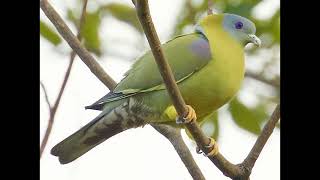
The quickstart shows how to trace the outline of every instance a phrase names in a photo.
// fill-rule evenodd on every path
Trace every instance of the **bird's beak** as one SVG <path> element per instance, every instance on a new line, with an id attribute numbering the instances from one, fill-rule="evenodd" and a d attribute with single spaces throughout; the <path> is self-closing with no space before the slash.
<path id="1" fill-rule="evenodd" d="M 261 45 L 261 41 L 257 36 L 253 34 L 249 34 L 248 37 L 250 42 L 254 43 L 256 46 L 260 47 Z"/>

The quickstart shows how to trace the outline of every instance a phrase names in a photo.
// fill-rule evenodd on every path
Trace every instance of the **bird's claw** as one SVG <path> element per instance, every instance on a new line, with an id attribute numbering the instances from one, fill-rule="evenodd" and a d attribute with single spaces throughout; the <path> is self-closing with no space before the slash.
<path id="1" fill-rule="evenodd" d="M 178 116 L 176 119 L 176 124 L 183 124 L 184 123 L 183 118 L 182 118 Z"/>
<path id="2" fill-rule="evenodd" d="M 196 153 L 198 154 L 202 154 L 203 153 L 199 147 L 198 145 L 196 148 Z"/>
<path id="3" fill-rule="evenodd" d="M 217 155 L 219 152 L 219 148 L 217 143 L 213 138 L 209 138 L 210 140 L 210 141 L 209 145 L 205 146 L 209 149 L 212 148 L 210 152 L 205 155 L 205 156 L 209 157 L 207 156 L 212 156 L 212 157 Z"/>
<path id="4" fill-rule="evenodd" d="M 188 110 L 187 112 L 188 112 L 187 116 L 185 117 L 177 117 L 176 122 L 177 124 L 188 123 L 197 119 L 195 111 L 190 105 L 186 105 L 186 106 Z"/>
<path id="5" fill-rule="evenodd" d="M 203 153 L 203 154 L 205 157 L 212 156 L 212 157 L 217 155 L 219 152 L 218 144 L 216 142 L 213 138 L 208 138 L 210 139 L 210 143 L 204 147 L 207 147 L 205 148 L 211 149 L 211 151 L 207 153 L 205 153 L 201 151 L 201 150 L 197 145 L 196 150 L 196 151 L 198 154 L 202 154 Z"/>

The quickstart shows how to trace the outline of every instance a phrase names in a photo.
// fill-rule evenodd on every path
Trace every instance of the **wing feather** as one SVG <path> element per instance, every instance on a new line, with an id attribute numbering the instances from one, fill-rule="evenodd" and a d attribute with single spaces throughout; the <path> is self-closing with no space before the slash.
<path id="1" fill-rule="evenodd" d="M 186 79 L 206 65 L 212 58 L 208 41 L 205 37 L 199 33 L 191 33 L 193 34 L 182 35 L 175 38 L 162 45 L 163 52 L 173 72 L 175 78 L 178 83 Z M 118 100 L 132 96 L 136 94 L 141 93 L 166 89 L 151 51 L 149 51 L 136 61 L 130 70 L 125 73 L 125 77 L 119 82 L 114 91 L 109 93 L 91 105 L 86 107 L 86 109 L 92 109 L 101 110 L 106 103 Z"/>

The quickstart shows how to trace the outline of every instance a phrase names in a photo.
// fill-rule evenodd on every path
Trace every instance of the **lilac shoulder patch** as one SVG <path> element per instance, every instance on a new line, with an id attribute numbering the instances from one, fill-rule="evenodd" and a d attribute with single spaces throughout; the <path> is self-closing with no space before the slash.
<path id="1" fill-rule="evenodd" d="M 203 38 L 199 38 L 193 42 L 192 43 L 190 47 L 192 52 L 201 58 L 205 58 L 203 59 L 207 60 L 212 58 L 210 48 L 210 46 L 207 40 Z"/>

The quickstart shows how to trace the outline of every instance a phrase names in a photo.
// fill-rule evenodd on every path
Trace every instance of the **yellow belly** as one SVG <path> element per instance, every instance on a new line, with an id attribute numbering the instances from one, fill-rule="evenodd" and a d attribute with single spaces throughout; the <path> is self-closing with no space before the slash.
<path id="1" fill-rule="evenodd" d="M 198 117 L 200 118 L 209 114 L 225 104 L 236 94 L 240 87 L 244 76 L 244 68 L 243 63 L 237 62 L 239 63 L 230 64 L 220 68 L 220 64 L 214 61 L 213 61 L 204 68 L 204 69 L 194 75 L 184 82 L 179 86 L 182 94 L 187 104 L 192 105 L 196 111 Z M 243 62 L 243 57 L 238 60 Z"/>

